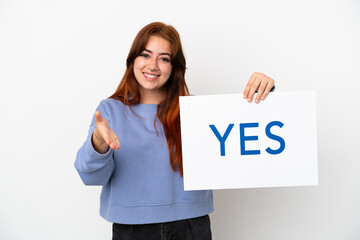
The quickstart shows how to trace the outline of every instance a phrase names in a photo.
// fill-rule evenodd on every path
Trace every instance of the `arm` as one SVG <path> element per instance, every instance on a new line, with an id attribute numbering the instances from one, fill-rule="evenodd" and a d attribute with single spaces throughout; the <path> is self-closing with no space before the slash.
<path id="1" fill-rule="evenodd" d="M 107 127 L 110 120 L 104 105 L 101 102 L 97 110 L 100 112 L 95 114 L 92 120 L 88 134 L 88 136 L 82 147 L 78 150 L 75 162 L 75 166 L 81 178 L 85 185 L 105 185 L 109 180 L 115 168 L 115 164 L 113 156 L 114 152 L 114 148 L 119 150 L 120 145 L 114 147 L 114 143 L 108 144 L 103 139 L 102 134 L 104 130 L 99 130 L 106 121 Z M 109 128 L 109 129 L 114 134 L 110 136 L 114 138 L 116 137 L 115 133 Z"/>

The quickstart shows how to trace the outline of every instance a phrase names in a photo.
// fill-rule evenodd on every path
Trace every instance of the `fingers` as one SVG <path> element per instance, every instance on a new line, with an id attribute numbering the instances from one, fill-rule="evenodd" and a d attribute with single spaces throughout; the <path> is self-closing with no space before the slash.
<path id="1" fill-rule="evenodd" d="M 109 138 L 108 136 L 104 138 L 106 139 L 105 141 L 108 146 L 114 150 L 119 150 L 120 148 L 120 143 L 118 138 Z"/>
<path id="2" fill-rule="evenodd" d="M 111 130 L 113 132 L 109 134 L 106 134 L 104 135 L 104 139 L 107 145 L 111 148 L 115 150 L 119 150 L 120 148 L 120 144 L 119 139 L 115 133 Z"/>
<path id="3" fill-rule="evenodd" d="M 250 88 L 250 89 L 247 100 L 249 101 L 247 102 L 251 102 L 256 91 L 257 91 L 258 87 L 261 82 L 261 79 L 260 78 L 256 78 L 251 87 Z"/>
<path id="4" fill-rule="evenodd" d="M 114 137 L 109 146 L 113 149 L 115 150 L 119 150 L 120 148 L 120 143 L 118 138 L 115 134 L 116 137 Z"/>
<path id="5" fill-rule="evenodd" d="M 267 82 L 263 81 L 265 82 L 261 82 L 260 85 L 260 86 L 256 95 L 255 102 L 258 103 L 259 103 L 260 99 L 262 99 L 263 94 L 267 85 Z"/>
<path id="6" fill-rule="evenodd" d="M 274 80 L 270 79 L 273 81 L 270 83 L 268 83 L 264 92 L 261 97 L 261 100 L 264 100 L 267 96 L 271 90 L 274 85 Z"/>
<path id="7" fill-rule="evenodd" d="M 253 73 L 249 81 L 248 82 L 246 87 L 244 91 L 244 96 L 243 94 L 244 99 L 248 98 L 251 87 L 256 77 L 256 73 Z"/>
<path id="8" fill-rule="evenodd" d="M 260 100 L 264 100 L 274 85 L 274 80 L 270 78 L 264 74 L 255 72 L 251 77 L 245 89 L 244 94 L 244 98 L 247 98 L 248 102 L 251 102 L 257 90 L 257 92 L 255 102 L 259 104 Z"/>

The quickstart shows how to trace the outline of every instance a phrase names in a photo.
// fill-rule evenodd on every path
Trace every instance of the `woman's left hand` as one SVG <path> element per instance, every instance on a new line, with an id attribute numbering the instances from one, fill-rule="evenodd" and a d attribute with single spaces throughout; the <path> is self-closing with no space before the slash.
<path id="1" fill-rule="evenodd" d="M 244 98 L 248 100 L 248 102 L 251 102 L 255 93 L 257 92 L 255 99 L 255 103 L 259 103 L 261 101 L 259 100 L 264 100 L 274 85 L 274 80 L 266 75 L 261 73 L 255 72 L 253 74 L 248 82 L 244 92 Z"/>

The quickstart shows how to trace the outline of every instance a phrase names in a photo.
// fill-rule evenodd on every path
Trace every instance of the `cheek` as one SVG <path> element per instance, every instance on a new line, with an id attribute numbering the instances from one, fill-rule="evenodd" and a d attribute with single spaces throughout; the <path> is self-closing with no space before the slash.
<path id="1" fill-rule="evenodd" d="M 172 66 L 168 67 L 170 66 L 166 66 L 163 70 L 163 74 L 164 72 L 165 74 L 170 76 L 172 71 Z"/>
<path id="2" fill-rule="evenodd" d="M 135 59 L 134 64 L 134 69 L 139 70 L 143 69 L 145 65 L 144 61 L 141 59 L 137 59 L 139 58 Z"/>
<path id="3" fill-rule="evenodd" d="M 138 80 L 141 76 L 142 73 L 141 69 L 142 71 L 142 66 L 141 61 L 140 61 L 137 59 L 135 59 L 133 68 L 133 72 L 136 80 L 138 81 Z"/>

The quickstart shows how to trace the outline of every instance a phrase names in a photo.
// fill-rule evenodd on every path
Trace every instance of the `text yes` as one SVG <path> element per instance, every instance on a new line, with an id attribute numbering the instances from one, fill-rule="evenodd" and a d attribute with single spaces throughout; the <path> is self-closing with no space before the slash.
<path id="1" fill-rule="evenodd" d="M 245 141 L 251 141 L 258 140 L 258 136 L 254 135 L 255 136 L 245 136 L 245 128 L 251 128 L 258 127 L 259 123 L 255 122 L 255 123 L 239 123 L 240 131 L 240 151 L 241 155 L 259 155 L 261 150 L 245 150 Z M 277 126 L 282 128 L 284 124 L 279 121 L 273 121 L 266 125 L 265 132 L 267 137 L 280 143 L 280 147 L 278 149 L 274 150 L 268 147 L 265 150 L 267 153 L 275 155 L 275 154 L 279 154 L 284 151 L 285 147 L 285 142 L 283 138 L 279 136 L 272 134 L 270 130 L 273 126 Z M 209 126 L 219 141 L 220 143 L 220 148 L 221 156 L 225 156 L 225 142 L 235 124 L 229 124 L 223 136 L 221 136 L 214 124 Z"/>

